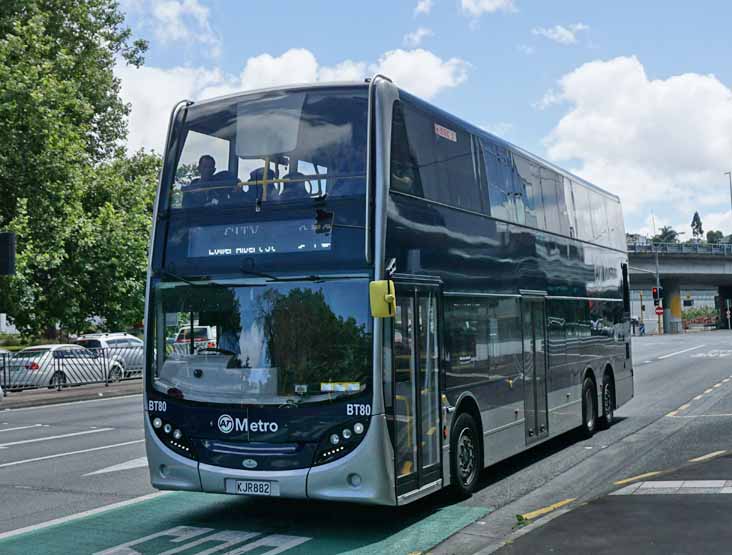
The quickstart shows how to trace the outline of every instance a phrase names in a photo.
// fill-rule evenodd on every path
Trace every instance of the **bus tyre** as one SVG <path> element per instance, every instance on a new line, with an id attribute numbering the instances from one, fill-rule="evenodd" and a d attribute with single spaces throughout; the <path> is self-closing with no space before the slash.
<path id="1" fill-rule="evenodd" d="M 607 373 L 603 379 L 602 398 L 603 412 L 603 416 L 600 422 L 601 429 L 607 429 L 611 427 L 614 422 L 615 394 L 613 380 Z"/>
<path id="2" fill-rule="evenodd" d="M 596 431 L 598 410 L 597 409 L 597 397 L 593 380 L 588 377 L 583 381 L 582 396 L 582 421 L 581 434 L 585 439 L 592 437 Z"/>
<path id="3" fill-rule="evenodd" d="M 460 497 L 470 497 L 477 487 L 478 478 L 481 467 L 481 453 L 478 428 L 472 416 L 467 413 L 460 413 L 457 418 L 452 428 L 450 451 L 451 475 L 451 483 L 456 494 Z"/>

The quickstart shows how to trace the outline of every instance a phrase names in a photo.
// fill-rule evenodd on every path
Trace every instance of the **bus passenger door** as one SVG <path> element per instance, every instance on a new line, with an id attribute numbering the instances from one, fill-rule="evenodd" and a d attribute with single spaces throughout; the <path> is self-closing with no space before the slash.
<path id="1" fill-rule="evenodd" d="M 397 304 L 393 330 L 394 383 L 393 398 L 396 488 L 397 497 L 403 495 L 440 480 L 441 475 L 440 455 L 441 451 L 439 397 L 439 355 L 437 325 L 437 287 L 430 287 L 410 285 L 396 285 Z"/>
<path id="2" fill-rule="evenodd" d="M 540 297 L 523 297 L 522 302 L 523 328 L 523 370 L 526 444 L 530 444 L 548 435 L 547 384 L 547 364 L 545 318 L 545 300 Z"/>

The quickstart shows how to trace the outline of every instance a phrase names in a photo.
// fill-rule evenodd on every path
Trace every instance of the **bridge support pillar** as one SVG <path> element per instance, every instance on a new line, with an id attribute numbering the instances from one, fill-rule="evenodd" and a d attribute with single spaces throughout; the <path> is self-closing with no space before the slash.
<path id="1" fill-rule="evenodd" d="M 682 312 L 682 302 L 680 290 L 680 282 L 675 280 L 665 280 L 662 282 L 663 290 L 663 304 L 664 308 L 663 327 L 664 333 L 683 333 Z"/>

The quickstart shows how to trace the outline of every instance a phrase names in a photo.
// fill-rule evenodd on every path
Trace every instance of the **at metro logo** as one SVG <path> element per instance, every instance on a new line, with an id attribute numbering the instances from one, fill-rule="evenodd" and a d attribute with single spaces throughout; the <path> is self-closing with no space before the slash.
<path id="1" fill-rule="evenodd" d="M 259 420 L 249 422 L 249 418 L 244 418 L 232 417 L 226 414 L 220 416 L 218 420 L 218 427 L 221 432 L 227 434 L 233 431 L 240 432 L 277 432 L 279 428 L 278 423 Z"/>

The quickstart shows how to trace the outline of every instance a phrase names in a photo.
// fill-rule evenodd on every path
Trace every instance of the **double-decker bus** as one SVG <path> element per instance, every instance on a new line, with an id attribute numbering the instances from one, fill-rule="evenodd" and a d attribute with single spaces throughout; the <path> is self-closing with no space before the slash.
<path id="1" fill-rule="evenodd" d="M 615 409 L 633 397 L 627 261 L 620 199 L 399 89 L 387 78 L 378 76 L 364 82 L 280 87 L 198 102 L 182 101 L 172 111 L 151 240 L 146 325 L 145 430 L 152 485 L 164 489 L 402 505 L 449 485 L 465 496 L 473 492 L 483 468 L 577 427 L 588 436 L 612 422 Z"/>

